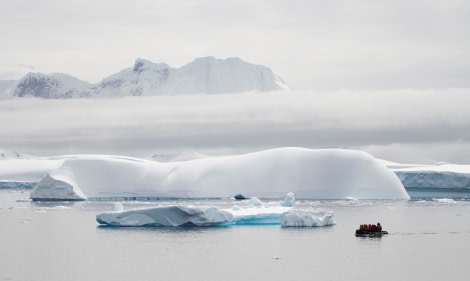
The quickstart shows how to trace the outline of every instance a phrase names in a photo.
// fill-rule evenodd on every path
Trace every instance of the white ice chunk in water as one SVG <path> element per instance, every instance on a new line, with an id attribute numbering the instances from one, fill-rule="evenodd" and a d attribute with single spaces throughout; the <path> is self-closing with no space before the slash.
<path id="1" fill-rule="evenodd" d="M 289 207 L 293 207 L 295 202 L 295 197 L 294 193 L 291 192 L 287 194 L 284 201 L 282 203 L 281 201 L 281 206 Z"/>
<path id="2" fill-rule="evenodd" d="M 123 209 L 123 206 L 121 202 L 116 202 L 113 204 L 114 210 L 115 211 L 123 211 L 124 207 Z"/>
<path id="3" fill-rule="evenodd" d="M 250 198 L 250 201 L 251 205 L 258 207 L 259 207 L 263 206 L 263 202 L 258 198 L 256 197 L 252 197 L 254 198 Z"/>
<path id="4" fill-rule="evenodd" d="M 281 223 L 283 227 L 311 227 L 332 225 L 335 224 L 333 217 L 334 213 L 327 211 L 317 210 L 310 208 L 305 210 L 301 209 L 292 209 L 280 215 Z"/>
<path id="5" fill-rule="evenodd" d="M 431 200 L 441 203 L 456 203 L 456 201 L 450 198 L 434 198 Z"/>

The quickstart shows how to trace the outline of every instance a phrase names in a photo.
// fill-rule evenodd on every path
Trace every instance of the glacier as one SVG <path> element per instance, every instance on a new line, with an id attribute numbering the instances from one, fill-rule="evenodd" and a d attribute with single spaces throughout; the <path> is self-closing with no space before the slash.
<path id="1" fill-rule="evenodd" d="M 312 208 L 306 209 L 297 209 L 293 208 L 295 197 L 294 193 L 288 193 L 284 201 L 264 203 L 256 197 L 248 201 L 248 205 L 243 206 L 235 205 L 232 208 L 222 209 L 212 206 L 197 206 L 184 204 L 124 210 L 121 203 L 115 203 L 115 210 L 96 215 L 96 221 L 101 225 L 117 227 L 146 227 L 151 226 L 155 227 L 208 226 L 260 225 L 281 225 L 284 227 L 313 227 L 333 225 L 337 223 L 333 220 L 334 213 L 330 211 L 316 210 Z M 287 201 L 289 206 L 284 206 Z"/>
<path id="2" fill-rule="evenodd" d="M 362 151 L 335 149 L 314 149 L 287 147 L 241 155 L 197 159 L 188 161 L 163 163 L 130 157 L 98 155 L 84 155 L 66 158 L 58 168 L 51 171 L 40 180 L 29 197 L 34 200 L 73 200 L 130 198 L 161 199 L 184 198 L 231 198 L 239 193 L 247 197 L 268 198 L 280 198 L 292 191 L 297 199 L 344 199 L 350 197 L 361 199 L 410 199 L 403 185 L 394 173 L 374 157 Z"/>
<path id="3" fill-rule="evenodd" d="M 179 68 L 173 68 L 165 63 L 156 63 L 140 58 L 136 59 L 133 67 L 127 68 L 102 80 L 95 85 L 66 74 L 58 73 L 47 74 L 39 73 L 29 73 L 14 83 L 7 81 L 0 83 L 0 98 L 37 97 L 50 99 L 67 98 L 112 97 L 135 96 L 164 95 L 209 94 L 238 93 L 254 91 L 261 92 L 283 90 L 288 90 L 286 83 L 268 67 L 252 64 L 237 58 L 218 59 L 213 57 L 202 57 L 195 60 Z"/>

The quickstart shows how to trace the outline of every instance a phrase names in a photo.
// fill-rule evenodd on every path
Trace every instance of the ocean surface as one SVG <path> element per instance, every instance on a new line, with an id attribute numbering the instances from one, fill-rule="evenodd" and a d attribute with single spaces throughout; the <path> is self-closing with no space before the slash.
<path id="1" fill-rule="evenodd" d="M 336 226 L 305 228 L 284 228 L 279 225 L 253 226 L 167 228 L 116 228 L 99 226 L 95 221 L 96 214 L 113 210 L 113 202 L 60 202 L 38 203 L 28 201 L 30 190 L 0 190 L 0 280 L 42 281 L 71 280 L 264 280 L 470 280 L 470 193 L 447 194 L 438 192 L 416 195 L 411 201 L 362 201 L 296 200 L 296 208 L 313 208 L 334 211 Z M 227 208 L 238 203 L 231 199 L 219 200 L 210 200 L 131 202 L 122 202 L 125 209 L 175 204 L 209 205 Z M 391 234 L 378 238 L 359 238 L 354 235 L 355 228 L 364 223 L 378 223 Z"/>

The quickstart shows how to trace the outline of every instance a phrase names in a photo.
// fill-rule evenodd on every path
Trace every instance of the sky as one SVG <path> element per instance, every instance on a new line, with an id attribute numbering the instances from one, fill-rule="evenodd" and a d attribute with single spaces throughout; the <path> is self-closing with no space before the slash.
<path id="1" fill-rule="evenodd" d="M 329 1 L 302 0 L 282 1 L 227 1 L 205 0 L 164 1 L 156 0 L 76 0 L 45 0 L 41 1 L 23 0 L 10 1 L 0 0 L 0 80 L 18 79 L 27 72 L 36 71 L 45 73 L 62 72 L 92 83 L 97 83 L 106 77 L 132 65 L 135 59 L 141 57 L 157 63 L 164 62 L 173 67 L 179 67 L 199 57 L 212 56 L 219 58 L 238 57 L 246 61 L 267 66 L 284 79 L 294 90 L 313 89 L 317 90 L 407 88 L 430 88 L 469 87 L 470 41 L 468 30 L 470 23 L 470 2 L 463 0 L 441 0 Z"/>
<path id="2" fill-rule="evenodd" d="M 470 88 L 470 2 L 464 0 L 434 1 L 403 0 L 385 1 L 243 1 L 186 0 L 182 1 L 137 0 L 130 1 L 116 0 L 46 0 L 42 1 L 22 0 L 10 1 L 0 0 L 0 80 L 17 80 L 29 72 L 66 73 L 93 84 L 132 65 L 137 57 L 179 68 L 198 57 L 213 56 L 219 58 L 238 57 L 248 62 L 269 67 L 284 80 L 291 89 L 290 93 L 227 95 L 216 97 L 152 97 L 141 99 L 58 101 L 27 100 L 19 101 L 0 101 L 0 150 L 14 150 L 35 155 L 45 155 L 69 153 L 109 153 L 143 157 L 156 153 L 189 150 L 209 154 L 240 153 L 282 146 L 300 146 L 314 148 L 334 147 L 360 149 L 391 161 L 432 163 L 436 161 L 470 163 L 470 117 L 464 105 L 469 104 Z"/>

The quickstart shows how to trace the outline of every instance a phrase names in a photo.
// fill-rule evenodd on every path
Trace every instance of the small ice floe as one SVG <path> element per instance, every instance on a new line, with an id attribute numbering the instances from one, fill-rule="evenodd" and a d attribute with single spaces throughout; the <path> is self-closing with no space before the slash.
<path id="1" fill-rule="evenodd" d="M 70 209 L 70 207 L 60 205 L 58 206 L 52 207 L 49 209 L 56 210 L 61 210 Z"/>
<path id="2" fill-rule="evenodd" d="M 232 208 L 233 211 L 237 211 L 241 210 L 241 207 L 238 205 L 233 205 Z"/>
<path id="3" fill-rule="evenodd" d="M 295 197 L 294 193 L 291 192 L 287 194 L 284 200 L 285 201 L 280 202 L 280 205 L 286 207 L 293 207 L 295 202 Z"/>
<path id="4" fill-rule="evenodd" d="M 333 220 L 334 212 L 328 211 L 316 210 L 312 208 L 307 209 L 293 209 L 281 214 L 280 216 L 281 222 L 282 227 L 312 227 L 321 226 L 334 225 L 335 221 Z"/>
<path id="5" fill-rule="evenodd" d="M 115 211 L 123 211 L 124 207 L 123 209 L 123 206 L 121 202 L 115 202 L 113 205 L 114 212 Z"/>
<path id="6" fill-rule="evenodd" d="M 448 203 L 452 204 L 456 203 L 456 201 L 450 198 L 434 198 L 431 200 L 441 203 Z"/>
<path id="7" fill-rule="evenodd" d="M 45 212 L 49 211 L 64 210 L 70 209 L 71 208 L 66 206 L 60 205 L 56 206 L 50 207 L 40 207 L 35 210 L 37 212 Z"/>
<path id="8" fill-rule="evenodd" d="M 264 205 L 264 204 L 260 199 L 256 197 L 253 197 L 249 199 L 250 204 L 253 206 L 260 207 Z"/>

